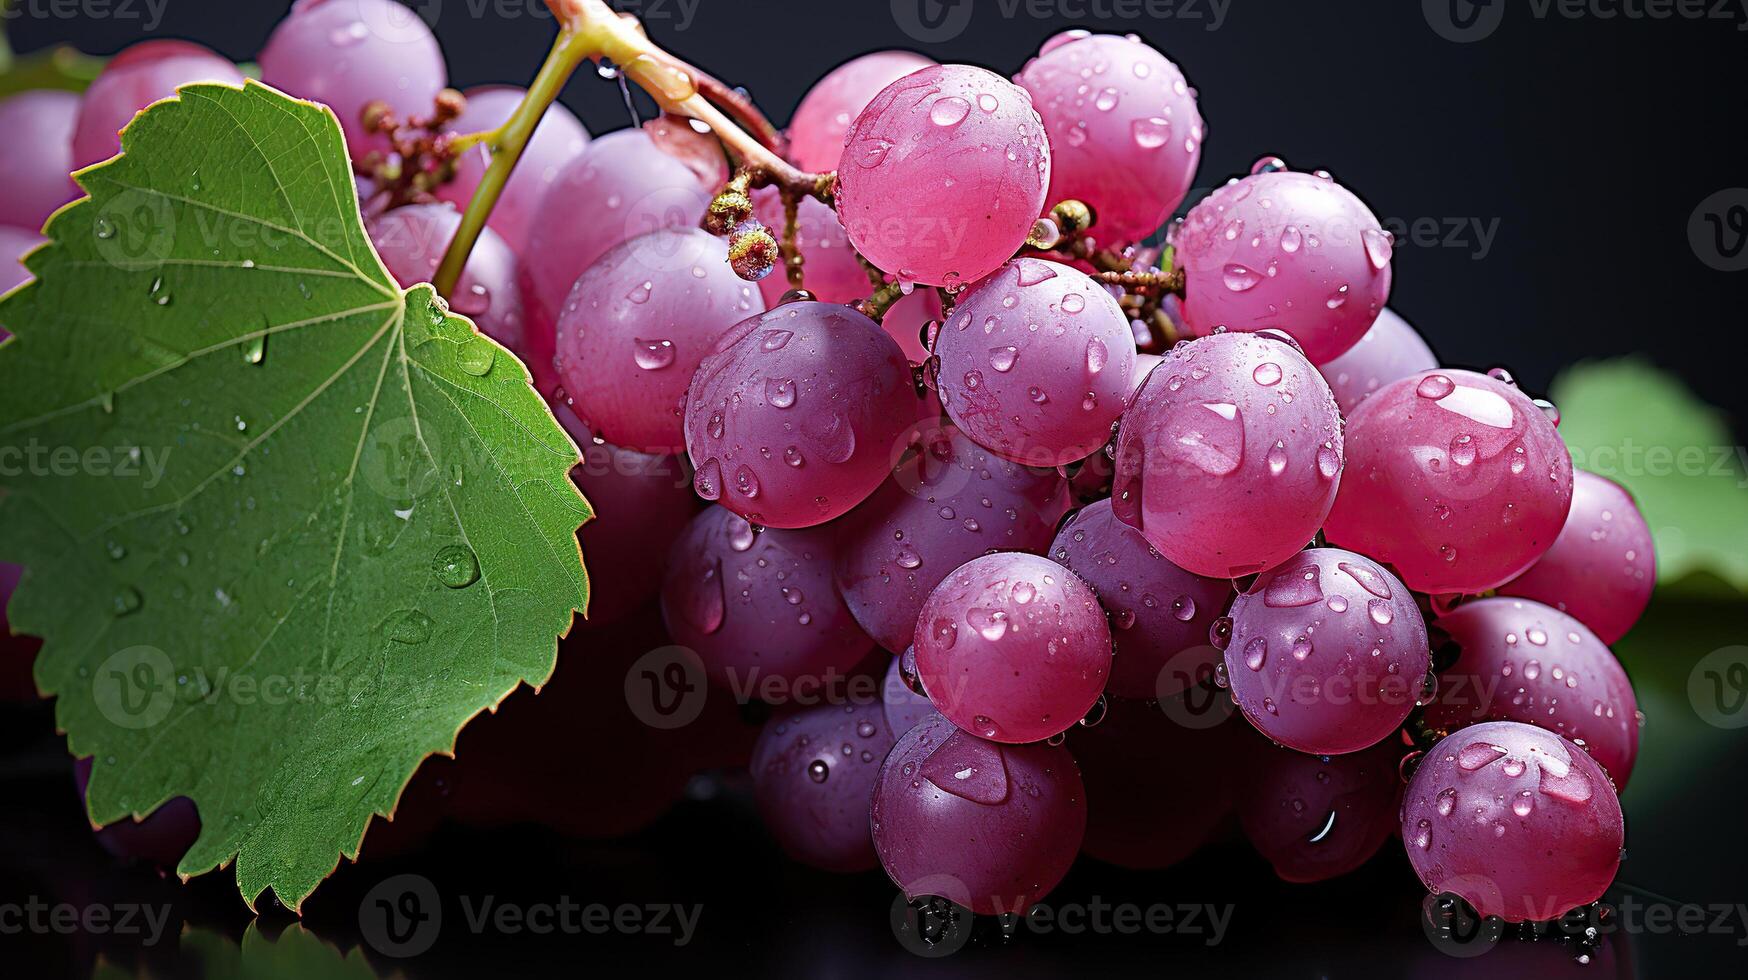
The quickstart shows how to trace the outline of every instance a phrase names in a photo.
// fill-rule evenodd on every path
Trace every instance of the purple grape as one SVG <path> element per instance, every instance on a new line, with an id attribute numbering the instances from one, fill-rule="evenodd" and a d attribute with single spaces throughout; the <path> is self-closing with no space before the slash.
<path id="1" fill-rule="evenodd" d="M 681 405 L 698 366 L 733 326 L 765 308 L 759 292 L 729 268 L 725 241 L 696 228 L 658 230 L 623 242 L 607 252 L 577 279 L 558 322 L 556 366 L 575 410 L 590 428 L 615 444 L 647 452 L 678 453 L 684 445 Z"/>
<path id="2" fill-rule="evenodd" d="M 564 167 L 585 151 L 590 137 L 579 120 L 560 102 L 550 104 L 534 131 L 489 218 L 489 224 L 519 256 L 527 253 L 531 230 L 541 219 L 540 204 L 545 191 L 557 180 Z M 488 85 L 466 90 L 466 109 L 449 125 L 453 133 L 464 134 L 493 130 L 506 122 L 524 97 L 524 90 L 514 86 Z M 470 202 L 490 161 L 490 153 L 482 144 L 462 154 L 455 161 L 455 177 L 437 189 L 437 196 L 463 210 Z"/>
<path id="3" fill-rule="evenodd" d="M 908 648 L 903 654 L 892 658 L 882 682 L 882 696 L 884 715 L 889 731 L 899 736 L 924 721 L 939 714 L 926 696 L 915 691 L 906 679 L 907 665 L 909 674 L 915 679 L 915 659 L 914 648 Z"/>
<path id="4" fill-rule="evenodd" d="M 1311 540 L 1329 512 L 1343 470 L 1343 437 L 1340 414 L 1325 381 L 1292 343 L 1267 335 L 1227 332 L 1175 346 L 1149 377 L 1122 421 L 1117 444 L 1113 505 L 1118 518 L 1135 527 L 1171 562 L 1197 575 L 1237 578 L 1281 563 Z"/>
<path id="5" fill-rule="evenodd" d="M 1049 134 L 1052 156 L 1049 202 L 1077 199 L 1091 206 L 1098 220 L 1093 233 L 1102 245 L 1121 246 L 1147 238 L 1167 219 L 1189 190 L 1198 164 L 1204 131 L 1195 96 L 1178 67 L 1133 34 L 1083 36 L 1053 45 L 1030 61 L 1015 79 L 1033 96 Z"/>
<path id="6" fill-rule="evenodd" d="M 519 263 L 515 254 L 490 227 L 482 230 L 450 300 L 453 310 L 472 319 L 482 332 L 520 354 L 523 349 L 525 319 L 522 298 L 517 286 Z M 460 223 L 461 214 L 448 204 L 426 204 L 398 207 L 368 221 L 370 238 L 386 267 L 403 288 L 431 281 Z"/>
<path id="7" fill-rule="evenodd" d="M 1599 898 L 1614 878 L 1622 853 L 1624 826 L 1618 798 L 1604 771 L 1589 755 L 1556 734 L 1517 722 L 1485 722 L 1453 732 L 1425 754 L 1408 785 L 1402 808 L 1401 830 L 1409 860 L 1421 880 L 1432 893 L 1455 893 L 1485 916 L 1498 916 L 1509 922 L 1549 920 Z"/>
<path id="8" fill-rule="evenodd" d="M 199 82 L 215 82 L 241 86 L 245 80 L 234 64 L 200 45 L 176 40 L 154 40 L 133 44 L 111 59 L 83 95 L 73 133 L 71 155 L 74 169 L 86 167 L 114 156 L 121 148 L 118 132 L 151 103 L 174 96 L 179 86 Z"/>
<path id="9" fill-rule="evenodd" d="M 0 225 L 0 295 L 5 293 L 33 279 L 23 262 L 24 256 L 43 243 L 44 239 L 36 233 L 23 229 Z M 7 336 L 4 329 L 0 329 L 0 340 Z"/>
<path id="10" fill-rule="evenodd" d="M 0 101 L 0 131 L 7 135 L 0 143 L 0 173 L 7 175 L 4 187 L 0 189 L 0 224 L 27 230 L 40 229 L 55 210 L 80 196 L 80 189 L 70 177 L 74 128 L 80 105 L 80 97 L 74 93 L 52 90 L 27 90 Z"/>
<path id="11" fill-rule="evenodd" d="M 952 570 L 991 550 L 1042 552 L 1048 544 L 1055 524 L 1067 507 L 1063 479 L 1053 469 L 1033 470 L 992 455 L 949 425 L 924 432 L 916 449 L 905 456 L 879 490 L 841 522 L 835 580 L 856 620 L 886 649 L 899 652 L 911 644 L 919 611 L 930 593 Z"/>
<path id="12" fill-rule="evenodd" d="M 386 152 L 391 148 L 385 135 L 366 132 L 363 121 L 364 108 L 372 102 L 385 102 L 401 119 L 432 116 L 437 95 L 448 83 L 443 54 L 435 36 L 414 10 L 392 0 L 298 0 L 272 33 L 259 56 L 262 81 L 289 94 L 329 105 L 339 120 L 353 158 L 361 160 L 370 151 Z"/>
<path id="13" fill-rule="evenodd" d="M 1293 336 L 1313 363 L 1324 364 L 1348 350 L 1369 330 L 1387 300 L 1391 279 L 1392 239 L 1362 201 L 1325 175 L 1275 170 L 1258 172 L 1215 190 L 1190 210 L 1175 237 L 1175 264 L 1185 275 L 1182 313 L 1192 332 L 1203 336 L 1223 327 L 1234 331 L 1281 330 Z"/>
<path id="14" fill-rule="evenodd" d="M 1396 831 L 1400 788 L 1399 763 L 1406 751 L 1392 739 L 1356 753 L 1331 756 L 1312 755 L 1256 741 L 1243 768 L 1237 798 L 1237 813 L 1246 837 L 1284 881 L 1303 883 L 1322 881 L 1352 872 L 1371 858 Z"/>
<path id="15" fill-rule="evenodd" d="M 914 71 L 935 64 L 931 59 L 911 51 L 889 50 L 868 53 L 843 63 L 814 83 L 797 105 L 789 126 L 789 157 L 796 166 L 810 172 L 826 172 L 837 168 L 851 123 L 883 88 Z"/>
<path id="16" fill-rule="evenodd" d="M 729 331 L 693 377 L 685 406 L 685 439 L 696 473 L 695 487 L 702 498 L 718 502 L 756 523 L 776 527 L 806 527 L 824 523 L 847 512 L 872 494 L 889 472 L 895 448 L 904 446 L 921 409 L 907 361 L 896 343 L 873 321 L 849 307 L 817 302 L 793 302 L 747 319 Z"/>
<path id="17" fill-rule="evenodd" d="M 1573 617 L 1533 601 L 1500 597 L 1469 602 L 1440 617 L 1435 623 L 1461 650 L 1456 662 L 1441 674 L 1438 700 L 1425 709 L 1425 722 L 1435 730 L 1447 731 L 1485 720 L 1524 722 L 1555 732 L 1583 747 L 1610 776 L 1617 790 L 1624 788 L 1636 758 L 1639 735 L 1638 707 L 1633 688 L 1617 659 L 1595 634 Z"/>
<path id="18" fill-rule="evenodd" d="M 1069 870 L 1084 835 L 1087 818 L 1084 787 L 1073 757 L 1060 745 L 1007 745 L 981 740 L 938 717 L 919 724 L 899 739 L 881 768 L 871 807 L 872 834 L 878 858 L 890 878 L 908 897 L 939 896 L 980 914 L 1022 913 L 1051 890 Z"/>
<path id="19" fill-rule="evenodd" d="M 1389 308 L 1384 308 L 1372 326 L 1352 348 L 1318 368 L 1328 382 L 1344 416 L 1351 415 L 1361 401 L 1391 381 L 1438 367 L 1439 362 L 1429 347 L 1412 326 Z"/>
<path id="20" fill-rule="evenodd" d="M 1656 579 L 1656 555 L 1649 527 L 1629 493 L 1615 482 L 1585 471 L 1574 471 L 1572 503 L 1567 518 L 1552 546 L 1526 572 L 1499 588 L 1501 594 L 1535 599 L 1576 617 L 1590 627 L 1605 643 L 1614 644 L 1632 628 L 1648 605 Z"/>
<path id="21" fill-rule="evenodd" d="M 1566 520 L 1572 495 L 1573 476 L 1571 456 L 1548 416 L 1514 385 L 1467 371 L 1440 369 L 1398 379 L 1365 400 L 1347 420 L 1347 473 L 1324 527 L 1329 540 L 1389 563 L 1413 590 L 1431 593 L 1474 593 L 1498 587 L 1525 571 L 1553 544 Z"/>
<path id="22" fill-rule="evenodd" d="M 1093 588 L 1110 619 L 1115 648 L 1107 690 L 1117 696 L 1144 700 L 1178 694 L 1194 681 L 1195 668 L 1204 665 L 1211 671 L 1220 653 L 1208 644 L 1210 626 L 1223 614 L 1233 595 L 1231 580 L 1200 577 L 1176 567 L 1150 546 L 1140 532 L 1115 519 L 1109 499 L 1095 502 L 1072 515 L 1058 531 L 1047 553 Z M 1176 664 L 1177 670 L 1166 669 L 1181 653 L 1197 647 L 1206 654 L 1193 664 Z"/>
<path id="23" fill-rule="evenodd" d="M 1085 457 L 1109 441 L 1111 428 L 1126 406 L 1133 389 L 1135 346 L 1128 319 L 1110 293 L 1086 274 L 1062 264 L 1024 257 L 1012 260 L 968 291 L 940 332 L 933 351 L 939 359 L 938 389 L 948 414 L 970 438 L 1006 458 L 1037 466 L 1062 465 Z"/>
<path id="24" fill-rule="evenodd" d="M 661 594 L 662 615 L 675 642 L 697 651 L 710 678 L 739 697 L 754 691 L 767 677 L 790 683 L 800 679 L 820 679 L 850 670 L 872 647 L 832 587 L 830 571 L 833 556 L 829 532 L 818 530 L 755 530 L 746 520 L 721 507 L 711 507 L 694 518 L 670 548 Z"/>
<path id="25" fill-rule="evenodd" d="M 1122 867 L 1140 870 L 1162 869 L 1178 863 L 1215 839 L 1232 810 L 1234 733 L 1240 726 L 1225 722 L 1199 729 L 1179 724 L 1156 704 L 1114 698 L 1102 723 L 1071 733 L 1073 755 L 1080 763 L 1088 794 L 1099 802 L 1089 810 L 1083 852 L 1096 859 Z"/>
<path id="26" fill-rule="evenodd" d="M 554 414 L 583 452 L 581 460 L 570 473 L 596 514 L 579 532 L 585 562 L 592 571 L 588 618 L 591 623 L 611 622 L 637 609 L 659 593 L 670 547 L 699 509 L 684 463 L 673 455 L 654 455 L 617 447 L 596 440 L 567 405 L 554 405 Z"/>
<path id="27" fill-rule="evenodd" d="M 523 255 L 528 266 L 533 293 L 548 321 L 555 323 L 575 280 L 615 245 L 656 230 L 697 227 L 722 177 L 720 159 L 712 169 L 695 157 L 676 153 L 679 144 L 658 138 L 650 128 L 615 131 L 594 140 L 560 172 L 541 197 Z"/>
<path id="28" fill-rule="evenodd" d="M 1234 699 L 1254 726 L 1274 741 L 1302 752 L 1329 755 L 1356 752 L 1383 741 L 1399 729 L 1420 698 L 1430 659 L 1426 626 L 1413 596 L 1396 578 L 1368 558 L 1336 548 L 1310 549 L 1262 575 L 1234 600 L 1224 663 Z"/>
<path id="29" fill-rule="evenodd" d="M 98 843 L 111 855 L 120 860 L 141 862 L 163 869 L 174 868 L 199 836 L 200 820 L 194 803 L 190 798 L 178 796 L 169 799 L 140 819 L 124 818 L 95 830 Z M 81 808 L 85 806 L 89 781 L 93 766 L 92 758 L 81 758 L 74 761 L 74 781 Z"/>
<path id="30" fill-rule="evenodd" d="M 895 740 L 879 703 L 825 704 L 779 715 L 767 722 L 756 743 L 750 766 L 755 797 L 765 825 L 792 859 L 826 871 L 853 872 L 873 868 L 877 863 L 870 830 L 870 808 L 881 765 Z"/>
<path id="31" fill-rule="evenodd" d="M 981 737 L 1007 743 L 1025 743 L 1050 738 L 1072 727 L 1094 706 L 1106 684 L 1111 664 L 1111 635 L 1105 616 L 1092 590 L 1075 575 L 1049 559 L 1022 553 L 1003 552 L 977 558 L 959 567 L 934 589 L 918 616 L 915 635 L 917 668 L 925 690 L 939 711 L 958 726 Z"/>

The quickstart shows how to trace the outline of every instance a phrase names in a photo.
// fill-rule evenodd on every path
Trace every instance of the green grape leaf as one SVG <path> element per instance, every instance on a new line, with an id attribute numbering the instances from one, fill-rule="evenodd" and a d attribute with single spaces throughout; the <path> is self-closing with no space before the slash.
<path id="1" fill-rule="evenodd" d="M 1580 363 L 1556 378 L 1551 396 L 1562 412 L 1560 431 L 1572 451 L 1575 465 L 1618 482 L 1633 494 L 1652 531 L 1656 546 L 1659 583 L 1676 583 L 1696 574 L 1716 577 L 1736 590 L 1748 590 L 1748 474 L 1744 468 L 1744 454 L 1719 411 L 1699 401 L 1680 380 L 1639 358 Z"/>
<path id="2" fill-rule="evenodd" d="M 556 641 L 586 604 L 588 585 L 574 531 L 592 512 L 567 476 L 579 453 L 531 387 L 526 369 L 423 286 L 400 290 L 368 243 L 340 128 L 330 111 L 250 81 L 244 88 L 195 84 L 139 115 L 123 133 L 124 155 L 75 175 L 89 194 L 50 218 L 47 243 L 25 261 L 36 279 L 0 301 L 0 321 L 17 335 L 0 348 L 0 559 L 29 566 L 8 613 L 16 630 L 45 637 L 35 672 L 75 755 L 94 757 L 88 810 L 98 824 L 148 812 L 175 795 L 194 800 L 201 833 L 177 869 L 185 878 L 229 863 L 250 906 L 268 889 L 295 910 L 344 856 L 354 859 L 372 814 L 390 815 L 421 758 L 451 751 L 460 726 L 525 682 L 540 686 L 555 668 Z"/>

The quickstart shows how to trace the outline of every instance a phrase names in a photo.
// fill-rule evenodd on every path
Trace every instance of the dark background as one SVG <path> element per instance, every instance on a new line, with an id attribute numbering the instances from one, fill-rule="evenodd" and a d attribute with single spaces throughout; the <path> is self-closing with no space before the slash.
<path id="1" fill-rule="evenodd" d="M 1694 209 L 1714 193 L 1743 185 L 1748 13 L 1731 20 L 1534 16 L 1528 3 L 1510 3 L 1496 31 L 1472 44 L 1447 40 L 1418 0 L 1233 0 L 1214 31 L 1209 0 L 1177 5 L 1166 19 L 1094 15 L 1131 7 L 1080 0 L 1045 5 L 1087 14 L 1038 18 L 1007 0 L 974 0 L 967 30 L 933 45 L 906 35 L 887 0 L 700 0 L 685 24 L 678 0 L 646 0 L 645 26 L 660 44 L 750 92 L 782 123 L 810 83 L 840 61 L 872 49 L 900 46 L 1013 74 L 1047 36 L 1071 26 L 1142 35 L 1180 64 L 1196 87 L 1209 129 L 1198 184 L 1207 188 L 1271 152 L 1302 169 L 1328 168 L 1392 226 L 1431 224 L 1432 239 L 1399 234 L 1391 305 L 1422 330 L 1448 364 L 1509 367 L 1527 390 L 1543 392 L 1559 369 L 1583 359 L 1639 352 L 1678 374 L 1740 426 L 1748 411 L 1739 331 L 1746 274 L 1713 270 L 1688 236 Z M 1509 943 L 1474 961 L 1438 953 L 1418 928 L 1420 890 L 1393 844 L 1358 875 L 1316 887 L 1283 886 L 1242 843 L 1216 847 L 1166 874 L 1130 875 L 1084 861 L 1055 894 L 1062 901 L 1234 902 L 1234 931 L 1218 950 L 1181 936 L 977 938 L 973 948 L 935 963 L 912 956 L 895 942 L 886 919 L 893 892 L 882 876 L 828 877 L 783 861 L 731 780 L 710 782 L 653 827 L 627 841 L 587 845 L 542 830 L 494 834 L 448 827 L 418 855 L 342 867 L 306 906 L 305 924 L 358 965 L 357 907 L 372 885 L 401 870 L 429 875 L 446 895 L 494 893 L 511 900 L 704 902 L 704 933 L 681 952 L 650 936 L 445 938 L 430 955 L 402 965 L 371 955 L 376 973 L 463 975 L 540 966 L 618 970 L 688 965 L 720 972 L 844 976 L 954 973 L 1014 977 L 1121 968 L 1302 976 L 1654 976 L 1713 967 L 1742 976 L 1748 935 L 1616 935 L 1588 968 L 1553 943 Z M 1650 719 L 1627 807 L 1629 854 L 1614 894 L 1702 903 L 1743 900 L 1746 740 L 1701 724 L 1685 701 L 1684 680 L 1698 653 L 1742 640 L 1742 608 L 1664 597 L 1619 648 Z M 0 709 L 0 890 L 171 902 L 195 933 L 151 951 L 117 940 L 0 936 L 0 960 L 17 977 L 109 965 L 166 976 L 197 973 L 188 954 L 207 932 L 248 949 L 247 921 L 227 870 L 182 886 L 143 870 L 116 871 L 83 827 L 48 706 Z M 554 30 L 539 0 L 442 0 L 436 22 L 455 87 L 530 79 Z M 273 0 L 169 0 L 153 36 L 191 37 L 241 61 L 252 58 L 287 5 Z M 140 20 L 30 16 L 28 8 L 8 32 L 20 52 L 63 42 L 106 55 L 145 36 Z M 565 98 L 596 134 L 627 123 L 617 86 L 583 72 Z M 562 780 L 601 744 L 534 745 Z M 276 936 L 293 918 L 266 908 L 261 929 Z M 591 788 L 603 808 L 615 805 L 611 784 Z"/>

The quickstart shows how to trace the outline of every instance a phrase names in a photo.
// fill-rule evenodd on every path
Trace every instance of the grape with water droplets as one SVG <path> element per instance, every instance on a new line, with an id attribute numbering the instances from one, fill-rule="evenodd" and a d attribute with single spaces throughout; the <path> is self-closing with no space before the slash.
<path id="1" fill-rule="evenodd" d="M 526 252 L 532 228 L 544 218 L 538 207 L 546 190 L 555 182 L 565 166 L 584 151 L 590 138 L 580 121 L 560 102 L 549 105 L 528 141 L 487 222 L 518 255 Z M 449 124 L 450 132 L 457 135 L 491 131 L 506 123 L 525 94 L 521 88 L 504 85 L 486 85 L 466 90 L 466 109 Z M 483 145 L 477 145 L 455 157 L 455 176 L 436 190 L 437 197 L 463 209 L 470 203 L 490 161 L 490 151 Z"/>
<path id="2" fill-rule="evenodd" d="M 1499 588 L 1500 594 L 1526 597 L 1554 606 L 1582 621 L 1606 643 L 1613 644 L 1626 634 L 1647 607 L 1656 581 L 1656 556 L 1650 530 L 1629 493 L 1617 483 L 1585 471 L 1575 471 L 1571 505 L 1564 525 L 1551 546 L 1526 572 Z"/>
<path id="3" fill-rule="evenodd" d="M 0 172 L 6 175 L 5 187 L 0 193 L 0 226 L 13 226 L 26 231 L 38 231 L 56 209 L 80 196 L 81 191 L 69 175 L 72 168 L 72 137 L 81 99 L 75 93 L 52 90 L 28 90 L 0 100 L 0 131 L 7 135 L 0 143 Z"/>
<path id="4" fill-rule="evenodd" d="M 1256 729 L 1282 745 L 1312 754 L 1339 754 L 1360 751 L 1387 738 L 1400 728 L 1419 699 L 1430 662 L 1427 628 L 1413 596 L 1396 578 L 1368 558 L 1336 548 L 1310 549 L 1258 577 L 1249 590 L 1239 594 L 1231 609 L 1231 634 L 1225 649 L 1226 674 L 1235 700 Z"/>
<path id="5" fill-rule="evenodd" d="M 1087 811 L 1084 786 L 1072 755 L 1059 745 L 1005 745 L 980 739 L 939 716 L 919 724 L 899 739 L 881 768 L 871 810 L 872 837 L 881 863 L 891 880 L 909 897 L 939 896 L 979 914 L 1022 913 L 1062 880 L 1073 861 L 1086 829 Z"/>
<path id="6" fill-rule="evenodd" d="M 1121 424 L 1117 444 L 1113 506 L 1118 518 L 1140 530 L 1169 561 L 1197 575 L 1235 578 L 1279 564 L 1308 543 L 1330 510 L 1343 469 L 1343 437 L 1339 411 L 1325 381 L 1292 343 L 1269 335 L 1226 332 L 1175 346 L 1149 376 Z"/>
<path id="7" fill-rule="evenodd" d="M 1050 175 L 1050 147 L 1040 119 L 1026 91 L 985 69 L 958 64 L 929 66 L 901 78 L 881 91 L 852 124 L 838 165 L 837 209 L 853 245 L 875 265 L 905 282 L 954 287 L 980 279 L 994 271 L 1022 246 L 1043 209 Z"/>
<path id="8" fill-rule="evenodd" d="M 1459 895 L 1484 916 L 1498 916 L 1509 922 L 1549 920 L 1599 898 L 1612 881 L 1621 859 L 1624 828 L 1620 804 L 1606 774 L 1585 752 L 1554 733 L 1515 721 L 1481 723 L 1450 734 L 1424 755 L 1407 787 L 1401 813 L 1401 832 L 1411 865 L 1429 891 Z"/>
<path id="9" fill-rule="evenodd" d="M 1056 736 L 1082 719 L 1098 700 L 1110 671 L 1112 646 L 1108 624 L 1092 590 L 1073 573 L 1045 557 L 1004 551 L 974 559 L 953 572 L 932 592 L 918 616 L 915 637 L 916 660 L 923 687 L 940 712 L 958 726 L 981 737 L 1007 743 L 1028 743 Z"/>
<path id="10" fill-rule="evenodd" d="M 522 297 L 516 285 L 520 266 L 515 254 L 493 230 L 483 228 L 451 297 L 451 308 L 471 319 L 481 331 L 521 354 L 523 349 L 524 317 Z M 368 220 L 367 226 L 374 248 L 402 288 L 431 281 L 460 223 L 461 214 L 448 204 L 417 204 L 396 208 Z"/>
<path id="11" fill-rule="evenodd" d="M 1329 540 L 1391 565 L 1413 590 L 1431 593 L 1472 593 L 1498 587 L 1524 571 L 1552 545 L 1567 518 L 1574 474 L 1570 454 L 1546 414 L 1513 385 L 1474 372 L 1439 369 L 1396 380 L 1362 402 L 1347 423 L 1347 473 L 1324 528 Z"/>
<path id="12" fill-rule="evenodd" d="M 1392 740 L 1354 754 L 1317 756 L 1255 741 L 1241 773 L 1236 810 L 1246 837 L 1284 881 L 1303 883 L 1322 881 L 1351 872 L 1371 858 L 1396 830 L 1400 787 L 1399 761 L 1405 750 Z"/>
<path id="13" fill-rule="evenodd" d="M 1534 601 L 1501 597 L 1469 602 L 1438 618 L 1435 624 L 1461 651 L 1455 663 L 1441 673 L 1439 700 L 1428 706 L 1423 717 L 1430 728 L 1447 731 L 1485 720 L 1520 721 L 1555 732 L 1581 745 L 1611 777 L 1617 790 L 1625 787 L 1637 754 L 1639 726 L 1636 696 L 1620 663 L 1598 637 L 1573 617 Z"/>
<path id="14" fill-rule="evenodd" d="M 1389 308 L 1381 310 L 1375 323 L 1354 346 L 1338 357 L 1319 366 L 1345 416 L 1351 415 L 1360 402 L 1391 381 L 1437 367 L 1439 362 L 1429 347 L 1411 325 Z"/>
<path id="15" fill-rule="evenodd" d="M 1077 199 L 1092 207 L 1096 217 L 1093 235 L 1104 246 L 1122 246 L 1148 237 L 1166 220 L 1188 192 L 1198 165 L 1204 132 L 1194 93 L 1177 66 L 1136 36 L 1090 35 L 1054 44 L 1030 61 L 1015 79 L 1031 95 L 1044 122 L 1052 150 L 1049 202 Z"/>
<path id="16" fill-rule="evenodd" d="M 993 455 L 948 425 L 924 432 L 916 448 L 905 456 L 879 490 L 841 522 L 835 577 L 844 599 L 865 629 L 885 648 L 897 652 L 911 644 L 918 614 L 926 598 L 950 572 L 990 550 L 1043 551 L 1067 503 L 1063 479 L 1052 469 L 1031 469 Z"/>
<path id="17" fill-rule="evenodd" d="M 1095 502 L 1075 513 L 1060 528 L 1047 554 L 1092 586 L 1109 617 L 1115 649 L 1107 691 L 1126 698 L 1147 699 L 1176 695 L 1195 682 L 1204 667 L 1210 674 L 1220 652 L 1209 645 L 1209 628 L 1233 597 L 1230 580 L 1198 576 L 1178 568 L 1149 545 L 1142 534 L 1115 518 L 1109 499 Z M 1176 658 L 1191 648 L 1203 653 L 1187 663 Z"/>
<path id="18" fill-rule="evenodd" d="M 339 119 L 353 158 L 358 161 L 371 151 L 387 152 L 391 147 L 385 135 L 365 132 L 362 110 L 373 101 L 386 102 L 401 119 L 431 116 L 437 95 L 447 84 L 447 70 L 438 40 L 417 14 L 393 0 L 298 0 L 273 32 L 259 56 L 263 81 L 289 94 L 327 104 Z"/>
<path id="19" fill-rule="evenodd" d="M 831 583 L 832 542 L 829 532 L 813 529 L 756 531 L 746 520 L 722 507 L 711 507 L 694 518 L 670 549 L 661 595 L 662 615 L 675 642 L 697 651 L 711 680 L 740 696 L 770 677 L 789 683 L 802 679 L 818 680 L 849 671 L 872 647 L 837 595 Z"/>
<path id="20" fill-rule="evenodd" d="M 869 869 L 876 865 L 869 818 L 874 788 L 883 762 L 895 741 L 879 702 L 824 704 L 777 715 L 767 722 L 756 743 L 750 765 L 755 799 L 766 826 L 790 858 L 827 871 L 851 872 Z"/>
<path id="21" fill-rule="evenodd" d="M 1294 337 L 1314 364 L 1326 363 L 1353 347 L 1372 325 L 1387 301 L 1391 279 L 1392 239 L 1361 200 L 1325 175 L 1265 170 L 1221 186 L 1189 211 L 1175 238 L 1175 264 L 1185 275 L 1182 312 L 1192 333 L 1206 335 L 1221 326 L 1233 331 L 1282 330 Z"/>
<path id="22" fill-rule="evenodd" d="M 805 171 L 826 172 L 837 168 L 851 124 L 873 98 L 885 87 L 912 72 L 936 64 L 933 60 L 912 51 L 888 50 L 868 53 L 843 63 L 814 83 L 797 105 L 788 129 L 790 161 Z"/>
<path id="23" fill-rule="evenodd" d="M 699 494 L 761 524 L 777 527 L 808 527 L 831 521 L 865 500 L 888 474 L 896 450 L 903 445 L 921 409 L 909 366 L 897 344 L 866 316 L 843 305 L 796 301 L 744 320 L 730 331 L 693 377 L 685 406 L 685 435 Z"/>
<path id="24" fill-rule="evenodd" d="M 933 347 L 939 362 L 937 386 L 947 413 L 970 438 L 1006 458 L 1036 466 L 1060 465 L 1084 458 L 1109 441 L 1111 427 L 1127 405 L 1133 382 L 1135 347 L 1128 321 L 1112 294 L 1086 274 L 1062 264 L 1022 256 L 1010 262 L 962 296 Z"/>
<path id="25" fill-rule="evenodd" d="M 556 366 L 576 413 L 598 434 L 615 444 L 647 452 L 678 452 L 684 444 L 681 406 L 696 369 L 729 330 L 748 316 L 763 311 L 763 298 L 729 269 L 724 241 L 697 228 L 655 231 L 619 244 L 590 266 L 576 281 L 558 322 Z"/>
<path id="26" fill-rule="evenodd" d="M 151 103 L 174 96 L 179 86 L 203 81 L 242 86 L 244 77 L 234 64 L 199 44 L 174 40 L 151 40 L 129 46 L 110 60 L 82 96 L 72 136 L 72 167 L 81 168 L 106 160 L 122 149 L 118 133 Z"/>

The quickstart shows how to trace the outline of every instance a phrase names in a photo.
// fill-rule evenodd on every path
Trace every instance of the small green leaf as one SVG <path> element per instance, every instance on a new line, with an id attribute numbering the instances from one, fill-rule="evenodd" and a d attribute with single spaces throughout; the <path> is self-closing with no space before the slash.
<path id="1" fill-rule="evenodd" d="M 1709 573 L 1742 590 L 1748 590 L 1748 474 L 1744 470 L 1743 452 L 1718 411 L 1700 402 L 1680 380 L 1641 359 L 1629 358 L 1580 364 L 1563 373 L 1554 383 L 1552 396 L 1563 416 L 1560 430 L 1573 453 L 1575 466 L 1618 481 L 1634 495 L 1651 529 L 1656 543 L 1659 582 L 1674 583 L 1696 573 Z"/>
<path id="2" fill-rule="evenodd" d="M 529 384 L 526 370 L 423 286 L 401 291 L 366 239 L 341 132 L 331 112 L 252 82 L 242 89 L 196 84 L 138 116 L 123 134 L 124 155 L 76 175 L 90 195 L 51 217 L 48 243 L 27 260 L 36 280 L 0 301 L 0 318 L 17 336 L 0 347 L 0 515 L 3 557 L 30 567 L 9 612 L 16 628 L 46 638 L 35 672 L 76 755 L 96 757 L 89 792 L 91 817 L 103 824 L 186 795 L 198 806 L 202 833 L 177 870 L 186 877 L 235 861 L 238 886 L 251 905 L 268 888 L 295 909 L 344 855 L 354 858 L 371 815 L 389 814 L 422 757 L 451 750 L 459 727 L 525 682 L 542 684 L 588 587 L 574 532 L 591 511 L 566 476 L 578 453 Z"/>

